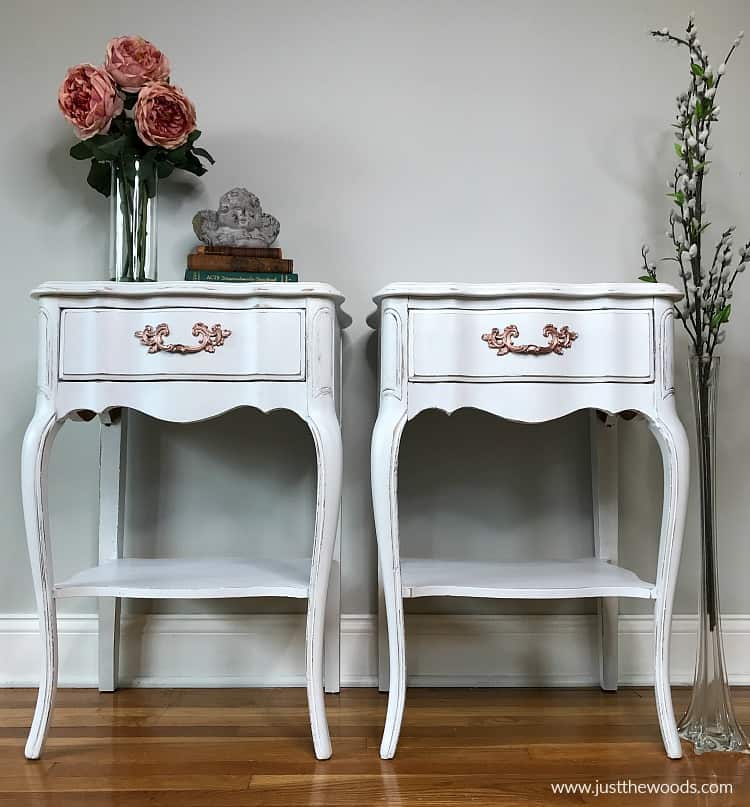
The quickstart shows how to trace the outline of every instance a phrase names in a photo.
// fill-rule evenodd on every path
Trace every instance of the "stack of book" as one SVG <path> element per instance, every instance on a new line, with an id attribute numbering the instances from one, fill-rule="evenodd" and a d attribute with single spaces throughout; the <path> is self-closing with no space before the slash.
<path id="1" fill-rule="evenodd" d="M 196 248 L 195 252 L 188 255 L 185 280 L 192 281 L 225 282 L 298 282 L 298 275 L 293 272 L 293 260 L 282 258 L 282 251 L 278 248 L 263 248 L 201 245 Z"/>

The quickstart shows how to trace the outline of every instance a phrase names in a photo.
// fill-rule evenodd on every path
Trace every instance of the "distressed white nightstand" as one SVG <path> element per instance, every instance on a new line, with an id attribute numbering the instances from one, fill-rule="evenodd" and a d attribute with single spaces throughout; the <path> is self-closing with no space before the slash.
<path id="1" fill-rule="evenodd" d="M 24 515 L 43 646 L 42 675 L 36 708 L 25 751 L 27 758 L 39 758 L 50 719 L 58 677 L 56 599 L 90 595 L 100 598 L 100 690 L 116 688 L 119 627 L 119 598 L 209 598 L 279 596 L 307 599 L 306 660 L 307 691 L 315 753 L 322 760 L 332 755 L 324 704 L 324 654 L 327 690 L 338 691 L 340 570 L 337 535 L 342 477 L 342 450 L 340 424 L 341 332 L 352 320 L 341 310 L 342 296 L 327 284 L 206 284 L 178 282 L 172 283 L 46 283 L 31 293 L 40 303 L 36 409 L 22 444 L 22 486 Z M 310 427 L 316 450 L 318 475 L 316 517 L 310 557 L 295 559 L 122 559 L 127 410 L 132 409 L 166 421 L 186 423 L 211 418 L 242 405 L 266 411 L 281 408 L 293 411 Z M 65 419 L 98 416 L 102 419 L 99 564 L 59 583 L 54 579 L 46 496 L 46 470 L 54 436 Z M 329 628 L 324 645 L 324 620 Z"/>
<path id="2" fill-rule="evenodd" d="M 662 738 L 669 757 L 681 757 L 669 686 L 669 640 L 672 606 L 687 504 L 689 461 L 687 437 L 675 410 L 673 380 L 673 302 L 682 297 L 674 288 L 661 284 L 595 284 L 590 285 L 394 283 L 374 297 L 377 308 L 367 322 L 380 331 L 379 411 L 372 438 L 371 471 L 373 501 L 388 638 L 389 700 L 380 754 L 385 759 L 395 756 L 407 690 L 403 597 L 433 596 L 512 598 L 599 598 L 602 642 L 602 688 L 617 687 L 617 597 L 653 599 L 655 620 L 655 695 Z M 595 539 L 591 557 L 574 560 L 497 563 L 410 558 L 400 556 L 397 493 L 398 447 L 405 423 L 424 410 L 434 408 L 450 413 L 463 407 L 473 407 L 513 421 L 532 423 L 548 421 L 588 407 L 607 416 L 630 411 L 644 415 L 661 449 L 664 475 L 664 506 L 655 583 L 643 581 L 632 572 L 617 565 L 617 514 L 602 500 L 595 509 Z M 591 444 L 595 465 L 607 439 Z"/>

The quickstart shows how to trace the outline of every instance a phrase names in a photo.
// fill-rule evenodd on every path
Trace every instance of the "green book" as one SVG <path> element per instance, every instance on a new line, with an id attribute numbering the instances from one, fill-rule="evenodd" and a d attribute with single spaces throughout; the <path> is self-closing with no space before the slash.
<path id="1" fill-rule="evenodd" d="M 295 273 L 282 273 L 272 272 L 264 273 L 233 271 L 222 271 L 192 270 L 188 269 L 185 273 L 185 281 L 223 282 L 298 282 L 298 275 Z"/>

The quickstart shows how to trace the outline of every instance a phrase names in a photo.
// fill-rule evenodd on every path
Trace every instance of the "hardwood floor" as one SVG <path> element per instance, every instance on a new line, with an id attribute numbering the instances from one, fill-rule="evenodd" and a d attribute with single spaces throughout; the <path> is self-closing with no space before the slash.
<path id="1" fill-rule="evenodd" d="M 386 697 L 366 688 L 326 697 L 334 749 L 333 759 L 319 763 L 313 756 L 304 690 L 147 690 L 137 689 L 108 695 L 89 690 L 60 690 L 43 759 L 32 763 L 23 758 L 23 745 L 36 698 L 33 690 L 0 690 L 0 805 L 67 807 L 209 807 L 325 805 L 329 807 L 367 807 L 378 804 L 428 807 L 469 804 L 490 807 L 577 805 L 714 805 L 726 807 L 750 805 L 750 757 L 716 754 L 697 757 L 687 750 L 683 760 L 666 759 L 659 734 L 651 689 L 623 689 L 613 695 L 594 690 L 409 690 L 401 740 L 395 760 L 381 761 L 377 752 L 385 714 Z M 630 779 L 633 783 L 732 784 L 734 795 L 635 795 L 553 794 L 550 783 L 608 783 Z M 750 689 L 735 690 L 739 718 L 750 725 Z M 677 710 L 686 704 L 687 690 L 674 691 Z"/>

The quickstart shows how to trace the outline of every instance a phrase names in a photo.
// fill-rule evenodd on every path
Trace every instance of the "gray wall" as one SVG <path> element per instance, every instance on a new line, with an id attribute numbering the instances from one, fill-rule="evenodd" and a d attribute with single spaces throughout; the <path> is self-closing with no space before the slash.
<path id="1" fill-rule="evenodd" d="M 5 0 L 0 7 L 0 63 L 3 75 L 0 156 L 4 320 L 3 417 L 0 424 L 1 612 L 25 613 L 34 609 L 20 509 L 18 462 L 21 437 L 33 407 L 36 328 L 28 291 L 44 279 L 105 279 L 106 202 L 84 185 L 85 166 L 66 156 L 74 137 L 56 109 L 56 90 L 68 64 L 101 60 L 109 36 L 140 32 L 167 51 L 175 79 L 196 102 L 205 145 L 218 160 L 203 181 L 173 178 L 163 186 L 160 204 L 160 277 L 178 279 L 193 241 L 189 218 L 234 184 L 247 184 L 282 222 L 281 244 L 305 280 L 328 281 L 343 290 L 355 325 L 347 332 L 345 354 L 344 611 L 372 612 L 375 599 L 375 546 L 369 495 L 368 442 L 375 411 L 374 343 L 364 322 L 373 292 L 394 280 L 522 281 L 526 280 L 625 281 L 637 276 L 641 241 L 666 250 L 664 190 L 673 159 L 670 130 L 673 99 L 686 81 L 685 56 L 648 39 L 648 26 L 682 25 L 693 5 L 716 65 L 739 29 L 750 26 L 747 2 L 468 2 L 143 2 Z M 592 538 L 587 421 L 581 414 L 542 426 L 516 426 L 473 411 L 450 416 L 428 412 L 408 427 L 402 448 L 401 481 L 404 543 L 417 551 L 511 557 L 588 553 Z M 128 547 L 129 554 L 268 551 L 300 552 L 309 544 L 314 506 L 313 446 L 302 424 L 291 416 L 243 411 L 191 429 L 137 418 L 133 428 Z M 750 614 L 748 518 L 750 507 L 747 337 L 742 314 L 750 291 L 745 284 L 735 296 L 736 317 L 725 344 L 721 409 L 719 498 L 724 611 Z M 52 463 L 50 489 L 58 571 L 62 575 L 91 562 L 95 554 L 97 427 L 71 423 L 61 432 Z M 750 206 L 747 200 L 750 53 L 741 48 L 724 82 L 708 199 L 715 230 L 735 221 L 750 236 Z M 661 494 L 661 461 L 642 423 L 621 427 L 622 558 L 645 577 L 653 573 Z M 697 585 L 697 501 L 693 496 L 676 611 L 694 611 Z M 684 341 L 679 333 L 678 377 L 681 412 L 688 419 Z M 210 602 L 170 607 L 220 611 L 274 605 Z M 473 609 L 516 608 L 516 604 L 473 603 Z M 92 601 L 64 605 L 91 612 Z"/>

